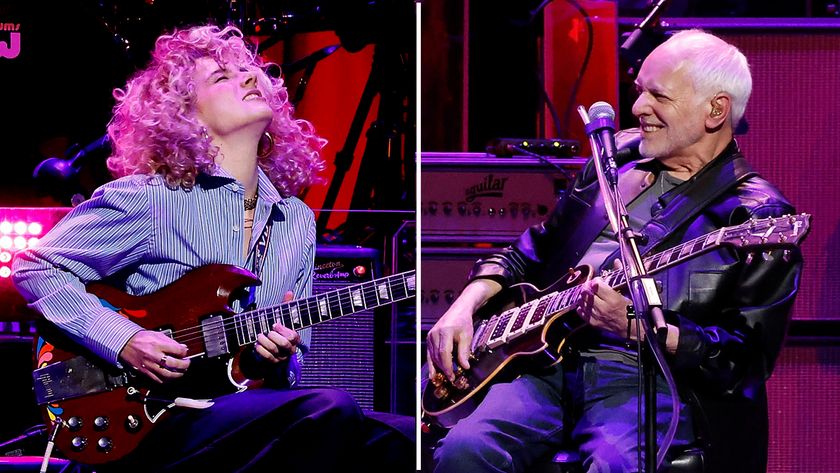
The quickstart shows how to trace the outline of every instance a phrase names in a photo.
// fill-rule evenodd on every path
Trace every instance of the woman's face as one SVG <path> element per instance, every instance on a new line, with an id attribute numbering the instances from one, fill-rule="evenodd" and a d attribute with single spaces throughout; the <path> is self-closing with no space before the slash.
<path id="1" fill-rule="evenodd" d="M 257 75 L 263 72 L 251 65 L 243 66 L 232 64 L 219 64 L 214 58 L 206 57 L 197 60 L 193 78 L 195 89 L 197 118 L 204 124 L 211 136 L 225 137 L 230 134 L 245 130 L 263 132 L 271 120 L 273 113 L 265 97 L 266 92 L 259 89 L 257 85 Z"/>

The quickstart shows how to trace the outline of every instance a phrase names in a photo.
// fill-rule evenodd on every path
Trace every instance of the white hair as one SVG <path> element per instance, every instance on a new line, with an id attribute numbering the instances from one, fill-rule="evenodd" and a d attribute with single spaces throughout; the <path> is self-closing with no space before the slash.
<path id="1" fill-rule="evenodd" d="M 661 45 L 678 52 L 681 62 L 678 67 L 684 66 L 688 75 L 692 80 L 696 91 L 710 96 L 719 92 L 726 92 L 731 98 L 731 109 L 732 127 L 736 126 L 744 114 L 752 89 L 752 79 L 747 59 L 738 48 L 713 35 L 698 29 L 691 29 L 677 32 Z"/>

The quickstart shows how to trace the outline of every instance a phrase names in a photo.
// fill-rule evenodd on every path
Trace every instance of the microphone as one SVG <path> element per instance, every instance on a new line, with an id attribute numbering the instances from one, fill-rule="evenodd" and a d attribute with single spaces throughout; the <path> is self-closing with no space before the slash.
<path id="1" fill-rule="evenodd" d="M 37 165 L 33 172 L 33 178 L 38 179 L 46 179 L 54 181 L 68 181 L 75 178 L 81 167 L 83 161 L 87 156 L 100 151 L 109 152 L 111 148 L 109 135 L 106 134 L 79 150 L 70 160 L 54 157 L 48 158 Z"/>
<path id="2" fill-rule="evenodd" d="M 333 53 L 340 48 L 340 45 L 330 45 L 314 52 L 305 57 L 291 63 L 285 63 L 279 66 L 280 71 L 275 68 L 268 72 L 268 73 L 276 78 L 280 76 L 282 69 L 282 73 L 288 75 L 298 71 L 312 67 L 317 63 Z"/>
<path id="3" fill-rule="evenodd" d="M 614 186 L 617 182 L 617 169 L 615 160 L 617 153 L 615 138 L 616 127 L 614 122 L 615 112 L 611 105 L 603 101 L 599 101 L 591 105 L 588 112 L 590 122 L 585 126 L 585 130 L 588 135 L 595 135 L 600 145 L 602 153 L 599 157 L 605 165 L 604 167 L 606 176 Z"/>
<path id="4" fill-rule="evenodd" d="M 659 0 L 646 17 L 636 27 L 623 42 L 619 48 L 619 55 L 626 60 L 632 70 L 631 74 L 635 75 L 641 65 L 643 59 L 663 40 L 662 35 L 653 32 L 660 26 L 660 16 L 668 6 L 669 0 Z"/>

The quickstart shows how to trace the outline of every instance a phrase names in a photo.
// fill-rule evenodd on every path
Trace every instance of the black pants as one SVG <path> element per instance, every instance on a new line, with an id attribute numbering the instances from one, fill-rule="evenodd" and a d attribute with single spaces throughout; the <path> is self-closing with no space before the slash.
<path id="1" fill-rule="evenodd" d="M 258 389 L 216 398 L 213 406 L 203 410 L 180 410 L 157 427 L 130 455 L 100 471 L 129 472 L 177 472 L 184 471 L 215 472 L 341 472 L 360 471 L 363 459 L 365 471 L 370 468 L 372 458 L 364 453 L 367 448 L 390 452 L 411 451 L 413 469 L 413 439 L 388 423 L 367 419 L 351 396 L 344 391 L 328 388 L 276 389 Z M 386 465 L 389 471 L 400 471 L 393 467 Z"/>

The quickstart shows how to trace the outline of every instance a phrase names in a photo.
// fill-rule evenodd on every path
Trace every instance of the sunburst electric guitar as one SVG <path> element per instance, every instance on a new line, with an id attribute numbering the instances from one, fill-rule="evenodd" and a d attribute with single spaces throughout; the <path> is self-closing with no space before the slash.
<path id="1" fill-rule="evenodd" d="M 470 413 L 480 401 L 492 383 L 513 378 L 528 368 L 551 365 L 560 361 L 567 338 L 584 325 L 573 309 L 577 304 L 583 283 L 591 279 L 592 267 L 583 266 L 570 271 L 568 276 L 555 282 L 546 289 L 539 289 L 527 283 L 517 284 L 494 296 L 476 316 L 470 358 L 470 370 L 457 369 L 455 379 L 451 382 L 439 373 L 425 383 L 422 395 L 422 409 L 425 421 L 438 426 L 448 428 Z M 809 231 L 810 215 L 801 214 L 774 218 L 752 220 L 740 225 L 722 228 L 657 254 L 643 258 L 646 269 L 651 274 L 708 251 L 724 246 L 754 249 L 766 257 L 770 257 L 766 250 L 788 247 L 781 257 L 786 257 L 791 246 L 797 245 Z M 605 282 L 616 290 L 625 286 L 624 272 L 615 270 L 602 273 Z M 749 252 L 747 259 L 762 257 Z"/>
<path id="2" fill-rule="evenodd" d="M 52 422 L 60 416 L 62 427 L 56 432 L 55 445 L 66 458 L 86 464 L 100 464 L 119 459 L 129 453 L 172 409 L 208 407 L 215 396 L 244 390 L 252 386 L 240 370 L 239 360 L 244 348 L 255 343 L 258 334 L 268 332 L 275 322 L 298 330 L 340 317 L 413 297 L 416 291 L 414 270 L 318 294 L 308 298 L 235 314 L 230 308 L 231 298 L 241 289 L 260 283 L 253 274 L 235 266 L 216 264 L 199 268 L 153 294 L 140 297 L 128 295 L 107 285 L 91 284 L 87 289 L 109 306 L 147 329 L 161 331 L 174 340 L 187 346 L 191 364 L 185 375 L 175 381 L 158 384 L 130 369 L 120 370 L 105 362 L 65 336 L 49 324 L 44 324 L 35 343 L 35 369 L 33 375 L 36 398 L 47 421 Z"/>

